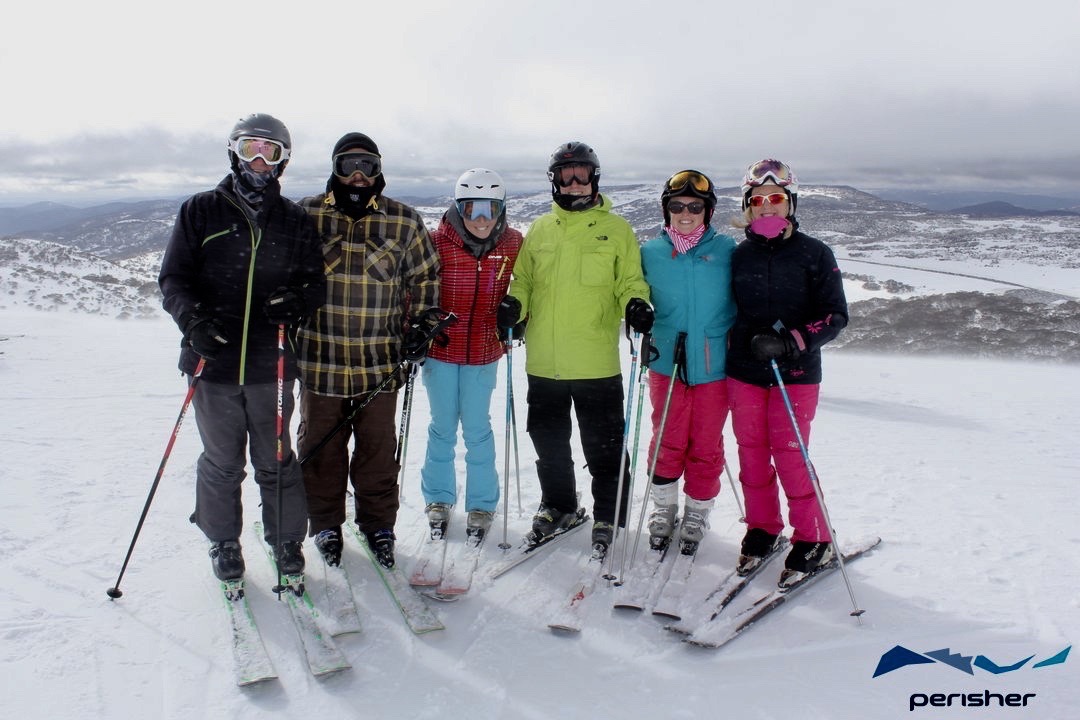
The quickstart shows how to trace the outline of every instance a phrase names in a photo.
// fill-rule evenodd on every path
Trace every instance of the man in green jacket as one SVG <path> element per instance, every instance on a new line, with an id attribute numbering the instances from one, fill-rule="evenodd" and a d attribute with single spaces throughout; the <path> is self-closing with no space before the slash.
<path id="1" fill-rule="evenodd" d="M 628 222 L 611 212 L 612 202 L 599 193 L 600 164 L 593 149 L 580 141 L 561 144 L 551 155 L 548 171 L 554 200 L 551 212 L 538 218 L 529 229 L 514 268 L 514 279 L 499 311 L 498 325 L 508 328 L 527 315 L 528 432 L 536 450 L 542 501 L 533 521 L 532 541 L 538 541 L 577 522 L 577 494 L 571 446 L 571 404 L 575 411 L 583 451 L 592 479 L 594 523 L 592 537 L 595 552 L 605 553 L 613 538 L 624 425 L 624 400 L 619 351 L 620 324 L 625 312 L 628 325 L 639 332 L 649 332 L 653 319 L 648 287 L 643 277 L 638 243 Z M 624 481 L 624 500 L 619 523 L 625 525 L 627 485 Z"/>

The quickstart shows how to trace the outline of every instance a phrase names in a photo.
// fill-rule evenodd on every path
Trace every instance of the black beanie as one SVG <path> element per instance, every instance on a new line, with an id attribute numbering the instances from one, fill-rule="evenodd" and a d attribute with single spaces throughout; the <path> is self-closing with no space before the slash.
<path id="1" fill-rule="evenodd" d="M 352 132 L 341 137 L 334 147 L 332 155 L 334 157 L 346 151 L 358 149 L 379 156 L 379 151 L 377 146 L 373 140 L 365 134 L 357 132 Z"/>

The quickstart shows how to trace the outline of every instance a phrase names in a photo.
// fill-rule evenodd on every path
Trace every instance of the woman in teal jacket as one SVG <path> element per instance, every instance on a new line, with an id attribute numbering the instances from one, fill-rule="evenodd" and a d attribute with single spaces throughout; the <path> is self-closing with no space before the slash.
<path id="1" fill-rule="evenodd" d="M 732 237 L 718 233 L 709 225 L 717 201 L 713 184 L 702 172 L 687 170 L 676 173 L 666 183 L 660 199 L 666 225 L 662 233 L 642 247 L 642 263 L 654 310 L 653 343 L 659 351 L 659 358 L 650 364 L 649 385 L 654 432 L 649 451 L 650 467 L 655 456 L 655 470 L 650 486 L 654 504 L 649 523 L 651 548 L 664 549 L 673 535 L 678 511 L 678 477 L 684 477 L 685 508 L 680 529 L 681 551 L 691 555 L 704 535 L 708 513 L 720 488 L 720 477 L 725 463 L 722 432 L 728 413 L 725 367 L 727 336 L 736 314 L 731 285 L 731 256 L 736 244 Z M 685 353 L 679 353 L 679 367 L 675 367 L 677 338 L 685 332 Z M 662 436 L 658 437 L 664 405 L 670 390 L 671 396 Z"/>

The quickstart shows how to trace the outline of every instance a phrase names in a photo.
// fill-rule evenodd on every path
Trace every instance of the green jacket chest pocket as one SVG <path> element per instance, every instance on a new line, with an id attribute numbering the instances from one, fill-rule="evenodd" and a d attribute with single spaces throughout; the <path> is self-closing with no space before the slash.
<path id="1" fill-rule="evenodd" d="M 581 256 L 580 278 L 583 285 L 591 287 L 609 286 L 614 282 L 615 276 L 616 256 L 613 248 L 597 247 L 584 251 Z"/>

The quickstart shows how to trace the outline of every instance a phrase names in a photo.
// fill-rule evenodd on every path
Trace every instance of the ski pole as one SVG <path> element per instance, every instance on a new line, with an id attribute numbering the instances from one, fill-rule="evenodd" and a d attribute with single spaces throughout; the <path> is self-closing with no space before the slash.
<path id="1" fill-rule="evenodd" d="M 344 419 L 324 437 L 308 452 L 299 461 L 301 465 L 305 464 L 328 444 L 341 430 L 350 425 L 357 414 L 373 401 L 376 396 L 382 392 L 396 379 L 398 372 L 410 362 L 408 359 L 402 359 L 368 395 L 363 401 L 356 405 Z M 448 312 L 445 317 L 428 329 L 426 338 L 429 342 L 444 328 L 459 319 L 452 312 Z"/>
<path id="2" fill-rule="evenodd" d="M 155 476 L 117 579 L 115 584 L 107 590 L 107 595 L 112 599 L 120 598 L 123 594 L 119 586 L 127 567 L 157 489 L 163 474 L 188 408 L 191 402 L 197 385 L 206 363 L 206 359 L 201 356 L 194 372 L 177 419 Z"/>
<path id="3" fill-rule="evenodd" d="M 620 516 L 623 510 L 623 494 L 626 489 L 628 497 L 632 492 L 632 487 L 626 488 L 625 477 L 628 458 L 628 450 L 631 420 L 633 415 L 634 397 L 633 391 L 639 358 L 637 347 L 637 342 L 641 336 L 640 332 L 635 330 L 630 342 L 631 369 L 628 376 L 629 382 L 625 415 L 618 476 L 614 528 L 611 546 L 613 551 L 606 554 L 604 560 L 606 571 L 602 577 L 610 581 L 617 578 L 611 572 L 612 559 L 619 537 Z M 632 501 L 626 509 L 626 516 L 631 514 Z"/>
<path id="4" fill-rule="evenodd" d="M 281 536 L 283 517 L 282 465 L 284 460 L 283 443 L 284 430 L 283 411 L 285 363 L 285 350 L 284 346 L 285 330 L 285 324 L 278 324 L 277 367 L 276 428 L 276 510 L 275 515 L 276 519 L 275 546 L 277 550 L 275 560 L 283 551 Z M 279 562 L 275 561 L 277 572 L 277 585 L 272 589 L 281 601 L 281 594 L 286 588 L 282 581 L 282 575 Z"/>
<path id="5" fill-rule="evenodd" d="M 404 394 L 401 420 L 399 426 L 399 434 L 395 462 L 399 462 L 399 498 L 404 499 L 404 482 L 406 453 L 411 422 L 411 414 L 415 383 L 415 378 L 419 371 L 420 366 L 413 362 L 409 368 Z"/>
<path id="6" fill-rule="evenodd" d="M 738 507 L 740 515 L 739 522 L 746 523 L 745 513 L 742 502 L 735 488 L 736 482 L 732 474 L 729 463 L 725 462 L 724 468 L 727 475 L 732 494 Z"/>
<path id="7" fill-rule="evenodd" d="M 652 483 L 661 449 L 663 436 L 675 384 L 678 378 L 680 367 L 685 364 L 685 344 L 687 336 L 687 332 L 678 332 L 674 351 L 672 372 L 656 434 L 655 446 L 648 473 L 648 482 Z M 637 531 L 628 569 L 632 570 L 636 557 L 638 545 L 648 503 L 646 499 L 642 504 Z"/>
<path id="8" fill-rule="evenodd" d="M 770 363 L 780 391 L 802 455 L 808 471 L 820 507 L 831 536 L 839 566 L 854 610 L 849 615 L 859 618 L 865 611 L 858 607 L 851 583 L 847 574 L 842 552 L 840 550 L 835 531 L 824 500 L 818 477 L 810 459 L 807 448 L 800 431 L 791 401 L 782 378 L 775 357 Z"/>
<path id="9" fill-rule="evenodd" d="M 647 374 L 650 362 L 659 356 L 651 342 L 651 334 L 644 334 L 641 349 L 641 361 L 638 374 L 637 407 L 633 440 L 633 447 L 630 457 L 630 486 L 629 495 L 632 497 L 640 444 L 640 436 L 645 390 L 647 383 Z M 629 532 L 623 534 L 619 579 L 614 582 L 615 586 L 621 586 L 626 568 L 626 560 L 629 548 Z M 647 498 L 643 498 L 643 502 L 647 502 Z"/>
<path id="10" fill-rule="evenodd" d="M 516 482 L 518 511 L 519 517 L 523 514 L 521 495 L 521 484 L 520 461 L 515 404 L 513 396 L 512 376 L 508 378 L 508 387 L 513 445 L 515 468 L 515 478 Z"/>
<path id="11" fill-rule="evenodd" d="M 513 432 L 516 446 L 516 424 L 514 420 L 514 404 L 512 386 L 512 353 L 513 327 L 508 327 L 507 331 L 506 350 L 506 411 L 504 452 L 503 533 L 503 539 L 499 546 L 502 550 L 508 550 L 511 546 L 508 541 L 509 469 L 511 442 L 511 429 L 514 425 Z M 521 513 L 520 504 L 520 483 L 518 489 L 519 514 Z"/>

